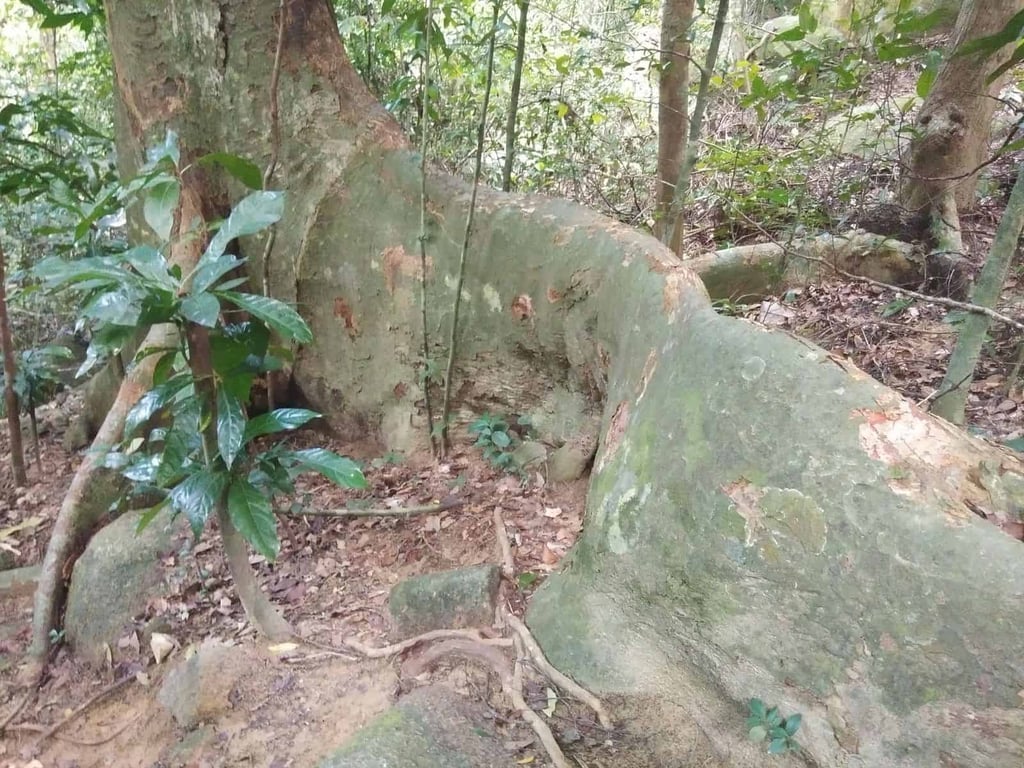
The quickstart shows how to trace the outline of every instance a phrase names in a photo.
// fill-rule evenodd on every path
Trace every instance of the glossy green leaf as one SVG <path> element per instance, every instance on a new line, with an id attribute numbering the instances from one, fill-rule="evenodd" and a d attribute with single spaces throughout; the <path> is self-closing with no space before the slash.
<path id="1" fill-rule="evenodd" d="M 317 472 L 338 485 L 344 487 L 359 489 L 366 488 L 368 484 L 359 467 L 350 459 L 343 457 L 321 448 L 310 448 L 291 452 L 287 455 L 294 459 L 302 470 Z"/>
<path id="2" fill-rule="evenodd" d="M 253 418 L 246 424 L 244 442 L 247 443 L 258 436 L 297 429 L 310 421 L 320 417 L 319 413 L 304 409 L 282 408 Z"/>
<path id="3" fill-rule="evenodd" d="M 154 368 L 153 379 L 153 384 L 158 385 L 162 384 L 168 380 L 174 371 L 175 363 L 178 357 L 179 351 L 175 349 L 163 354 L 157 362 Z"/>
<path id="4" fill-rule="evenodd" d="M 245 294 L 229 291 L 217 291 L 217 295 L 260 319 L 283 337 L 301 343 L 310 343 L 313 337 L 310 328 L 294 309 L 285 303 L 272 298 L 251 294 Z"/>
<path id="5" fill-rule="evenodd" d="M 786 752 L 787 748 L 787 743 L 786 739 L 773 739 L 770 743 L 768 750 L 769 754 L 782 754 Z"/>
<path id="6" fill-rule="evenodd" d="M 230 254 L 222 254 L 201 261 L 192 278 L 188 291 L 193 295 L 206 292 L 211 288 L 225 275 L 244 264 L 245 260 Z"/>
<path id="7" fill-rule="evenodd" d="M 189 374 L 179 374 L 164 383 L 155 387 L 144 394 L 128 413 L 125 419 L 124 432 L 125 438 L 131 437 L 136 431 L 141 426 L 173 399 L 191 380 Z"/>
<path id="8" fill-rule="evenodd" d="M 762 725 L 758 725 L 749 729 L 748 734 L 748 739 L 753 742 L 761 742 L 767 737 L 767 729 Z"/>
<path id="9" fill-rule="evenodd" d="M 188 460 L 197 448 L 200 438 L 198 433 L 186 431 L 182 429 L 174 428 L 165 433 L 161 456 L 161 461 L 156 473 L 155 484 L 161 487 L 167 487 L 175 484 L 184 473 Z"/>
<path id="10" fill-rule="evenodd" d="M 198 166 L 205 167 L 218 166 L 222 168 L 243 184 L 251 189 L 258 190 L 263 188 L 261 171 L 254 163 L 242 157 L 222 152 L 216 152 L 201 157 L 197 162 Z"/>
<path id="11" fill-rule="evenodd" d="M 512 441 L 511 438 L 507 432 L 498 430 L 500 431 L 495 431 L 491 434 L 490 438 L 494 445 L 503 449 L 509 447 Z"/>
<path id="12" fill-rule="evenodd" d="M 191 295 L 182 300 L 180 308 L 181 314 L 192 323 L 209 328 L 216 326 L 220 313 L 220 304 L 216 297 L 208 293 L 202 293 Z"/>
<path id="13" fill-rule="evenodd" d="M 122 254 L 121 258 L 131 266 L 145 279 L 165 289 L 177 290 L 176 282 L 169 273 L 169 265 L 161 252 L 152 247 L 143 245 L 131 249 Z"/>
<path id="14" fill-rule="evenodd" d="M 168 180 L 153 185 L 149 189 L 143 205 L 143 214 L 146 222 L 162 241 L 166 242 L 170 240 L 179 198 L 179 183 L 175 180 Z"/>
<path id="15" fill-rule="evenodd" d="M 222 472 L 216 472 L 203 468 L 190 475 L 171 490 L 168 496 L 169 502 L 174 512 L 184 514 L 188 520 L 194 536 L 199 537 L 205 527 L 211 513 L 214 512 L 227 484 L 229 474 Z"/>
<path id="16" fill-rule="evenodd" d="M 200 266 L 206 260 L 212 260 L 221 256 L 230 242 L 236 238 L 257 233 L 278 221 L 283 213 L 284 201 L 284 193 L 277 191 L 259 191 L 251 194 L 241 200 L 234 208 L 211 240 L 200 261 Z"/>
<path id="17" fill-rule="evenodd" d="M 246 417 L 241 402 L 224 388 L 220 387 L 217 392 L 217 430 L 218 448 L 222 458 L 229 469 L 233 467 L 235 459 L 243 445 L 246 423 Z"/>
<path id="18" fill-rule="evenodd" d="M 236 477 L 232 482 L 228 492 L 228 513 L 234 525 L 255 550 L 270 561 L 274 561 L 279 553 L 280 545 L 276 529 L 276 521 L 269 500 L 256 488 L 245 479 Z"/>

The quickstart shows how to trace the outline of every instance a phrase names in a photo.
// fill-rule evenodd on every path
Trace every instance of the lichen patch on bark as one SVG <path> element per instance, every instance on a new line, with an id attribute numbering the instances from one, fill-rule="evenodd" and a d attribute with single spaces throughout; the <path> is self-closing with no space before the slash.
<path id="1" fill-rule="evenodd" d="M 422 270 L 420 256 L 409 253 L 400 245 L 389 247 L 383 250 L 380 257 L 380 264 L 383 272 L 386 289 L 390 295 L 394 295 L 398 276 L 420 279 Z M 433 259 L 428 255 L 426 262 L 428 279 L 432 276 L 433 268 Z"/>

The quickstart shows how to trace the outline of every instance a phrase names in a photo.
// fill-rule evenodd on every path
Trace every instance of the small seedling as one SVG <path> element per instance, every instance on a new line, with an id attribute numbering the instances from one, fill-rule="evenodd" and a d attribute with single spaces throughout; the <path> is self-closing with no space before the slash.
<path id="1" fill-rule="evenodd" d="M 766 708 L 764 702 L 756 698 L 751 698 L 748 704 L 750 714 L 747 719 L 748 737 L 753 742 L 768 742 L 768 754 L 781 754 L 799 750 L 799 745 L 793 737 L 799 728 L 802 720 L 802 715 L 798 713 L 783 719 L 777 707 Z"/>
<path id="2" fill-rule="evenodd" d="M 471 434 L 477 434 L 476 446 L 481 448 L 484 456 L 492 466 L 512 473 L 516 469 L 513 454 L 519 439 L 505 419 L 485 413 L 472 422 L 468 428 Z"/>

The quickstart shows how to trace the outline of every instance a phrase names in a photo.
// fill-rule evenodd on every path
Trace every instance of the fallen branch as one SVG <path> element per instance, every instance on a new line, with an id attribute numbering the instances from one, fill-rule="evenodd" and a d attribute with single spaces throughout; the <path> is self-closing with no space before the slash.
<path id="1" fill-rule="evenodd" d="M 830 265 L 837 273 L 848 279 L 898 292 L 931 304 L 964 310 L 973 313 L 986 315 L 990 318 L 1024 331 L 1024 323 L 990 308 L 970 303 L 942 297 L 932 296 L 859 275 L 854 274 Z M 820 261 L 827 264 L 826 260 L 804 255 L 803 258 L 812 261 Z"/>
<path id="2" fill-rule="evenodd" d="M 506 620 L 509 625 L 516 633 L 518 638 L 524 645 L 533 661 L 541 671 L 556 685 L 567 693 L 590 707 L 595 713 L 602 727 L 606 730 L 611 730 L 613 726 L 611 720 L 599 699 L 549 663 L 527 627 L 520 619 L 510 612 L 506 612 Z"/>
<path id="3" fill-rule="evenodd" d="M 502 562 L 502 572 L 505 577 L 510 580 L 514 578 L 515 572 L 514 560 L 509 539 L 500 507 L 496 506 L 493 511 L 493 515 L 495 523 L 495 530 L 501 554 Z"/>
<path id="4" fill-rule="evenodd" d="M 331 517 L 335 518 L 352 517 L 409 517 L 424 514 L 436 513 L 460 507 L 464 504 L 463 500 L 455 496 L 450 496 L 435 504 L 406 507 L 386 508 L 368 508 L 364 509 L 352 508 L 344 508 L 328 510 L 317 510 L 283 511 L 282 514 L 297 517 Z"/>

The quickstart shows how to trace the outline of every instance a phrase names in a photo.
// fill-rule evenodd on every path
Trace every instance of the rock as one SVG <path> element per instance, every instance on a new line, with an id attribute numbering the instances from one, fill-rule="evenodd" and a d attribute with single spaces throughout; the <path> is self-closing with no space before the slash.
<path id="1" fill-rule="evenodd" d="M 213 722 L 232 707 L 231 692 L 251 665 L 243 649 L 237 646 L 229 646 L 214 640 L 207 640 L 187 658 L 179 662 L 167 675 L 157 695 L 158 702 L 166 708 L 181 728 L 192 728 L 204 721 Z"/>
<path id="2" fill-rule="evenodd" d="M 41 569 L 39 565 L 25 567 L 6 570 L 0 570 L 0 598 L 9 598 L 20 597 L 31 594 L 37 586 Z"/>
<path id="3" fill-rule="evenodd" d="M 6 549 L 0 549 L 0 573 L 14 568 L 16 562 L 14 553 Z"/>
<path id="4" fill-rule="evenodd" d="M 548 474 L 547 478 L 549 482 L 570 482 L 578 479 L 584 475 L 595 453 L 597 445 L 596 437 L 592 436 L 588 432 L 586 436 L 567 442 L 552 453 L 548 462 Z"/>
<path id="5" fill-rule="evenodd" d="M 514 765 L 515 761 L 503 747 L 492 731 L 493 723 L 485 717 L 483 707 L 459 696 L 444 686 L 434 685 L 415 690 L 356 734 L 335 753 L 319 764 L 319 768 L 436 768 L 494 768 Z"/>
<path id="6" fill-rule="evenodd" d="M 534 469 L 543 467 L 548 455 L 546 446 L 542 443 L 537 441 L 528 440 L 521 443 L 513 452 L 513 458 L 516 467 L 522 470 Z"/>
<path id="7" fill-rule="evenodd" d="M 168 588 L 162 557 L 175 550 L 179 540 L 187 534 L 187 525 L 182 517 L 172 524 L 166 514 L 160 514 L 141 534 L 135 535 L 138 513 L 127 513 L 100 530 L 91 540 L 86 550 L 75 564 L 69 590 L 65 623 L 67 640 L 79 655 L 95 664 L 104 661 L 106 646 L 114 644 L 133 617 L 143 611 L 151 599 L 167 592 Z"/>
<path id="8" fill-rule="evenodd" d="M 499 569 L 494 563 L 423 575 L 400 582 L 392 590 L 389 597 L 389 610 L 392 622 L 392 633 L 396 639 L 404 639 L 433 629 L 490 626 L 493 622 L 500 575 Z"/>

